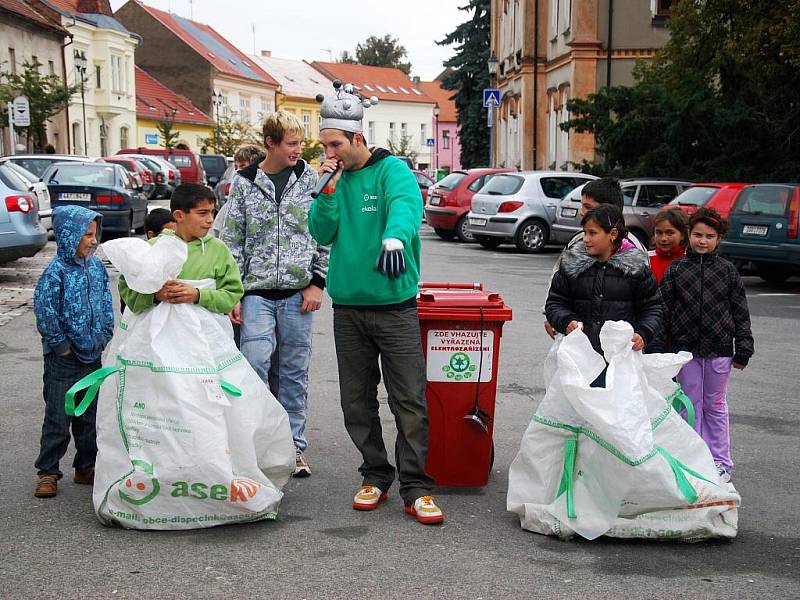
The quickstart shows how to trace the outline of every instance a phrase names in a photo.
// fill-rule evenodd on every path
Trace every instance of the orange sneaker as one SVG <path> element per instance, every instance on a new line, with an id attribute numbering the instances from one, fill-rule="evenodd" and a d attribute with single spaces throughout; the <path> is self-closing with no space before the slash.
<path id="1" fill-rule="evenodd" d="M 355 496 L 352 505 L 354 510 L 369 511 L 374 510 L 380 502 L 386 500 L 388 496 L 388 492 L 382 492 L 378 487 L 367 485 L 363 485 Z"/>
<path id="2" fill-rule="evenodd" d="M 444 522 L 444 517 L 440 508 L 436 505 L 432 496 L 422 496 L 415 501 L 412 506 L 405 506 L 405 512 L 416 517 L 418 522 L 429 525 L 438 524 Z"/>

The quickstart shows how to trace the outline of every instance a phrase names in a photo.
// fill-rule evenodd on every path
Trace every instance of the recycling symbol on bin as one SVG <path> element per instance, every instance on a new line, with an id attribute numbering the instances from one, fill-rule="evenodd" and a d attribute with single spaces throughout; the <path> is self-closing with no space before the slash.
<path id="1" fill-rule="evenodd" d="M 471 379 L 477 367 L 472 364 L 469 355 L 464 352 L 457 352 L 450 356 L 449 364 L 442 367 L 442 369 L 447 375 L 448 379 L 453 379 L 456 381 L 460 381 L 464 379 Z"/>

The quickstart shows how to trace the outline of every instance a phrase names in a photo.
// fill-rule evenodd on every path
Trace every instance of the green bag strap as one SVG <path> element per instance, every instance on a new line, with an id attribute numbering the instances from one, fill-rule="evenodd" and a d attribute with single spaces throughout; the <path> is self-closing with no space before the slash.
<path id="1" fill-rule="evenodd" d="M 690 398 L 685 394 L 679 385 L 675 392 L 669 397 L 673 408 L 679 413 L 680 413 L 681 408 L 685 409 L 687 414 L 687 423 L 694 428 L 695 416 L 695 412 L 693 404 Z"/>
<path id="2" fill-rule="evenodd" d="M 713 485 L 717 485 L 691 469 L 672 456 L 660 446 L 656 446 L 655 449 L 669 464 L 673 472 L 679 489 L 686 500 L 690 504 L 694 504 L 698 496 L 696 491 L 692 485 L 685 476 L 684 472 Z"/>
<path id="3" fill-rule="evenodd" d="M 84 414 L 97 395 L 101 385 L 106 378 L 114 373 L 121 371 L 123 367 L 117 366 L 112 367 L 105 367 L 97 370 L 84 377 L 70 387 L 65 396 L 65 411 L 68 416 L 73 417 L 79 417 Z M 75 400 L 76 395 L 83 390 L 87 390 L 80 402 L 76 407 Z"/>
<path id="4" fill-rule="evenodd" d="M 573 438 L 565 440 L 564 453 L 564 464 L 560 484 L 556 496 L 556 500 L 566 491 L 566 496 L 567 514 L 570 519 L 574 519 L 577 517 L 574 505 L 574 468 L 576 459 L 577 445 L 577 439 Z"/>
<path id="5" fill-rule="evenodd" d="M 241 389 L 229 382 L 224 380 L 220 380 L 220 385 L 224 392 L 225 392 L 231 396 L 236 397 L 241 397 L 242 393 Z"/>

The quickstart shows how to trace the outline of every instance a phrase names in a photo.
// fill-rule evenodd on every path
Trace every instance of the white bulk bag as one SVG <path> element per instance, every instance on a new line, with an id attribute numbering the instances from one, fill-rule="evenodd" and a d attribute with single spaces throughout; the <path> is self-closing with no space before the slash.
<path id="1" fill-rule="evenodd" d="M 605 388 L 589 387 L 606 365 L 602 357 L 594 351 L 586 335 L 580 329 L 556 340 L 545 362 L 546 394 L 523 438 L 520 450 L 510 467 L 507 509 L 519 515 L 523 529 L 568 538 L 576 534 L 591 540 L 603 535 L 615 537 L 697 540 L 713 537 L 736 537 L 739 496 L 732 484 L 721 482 L 712 458 L 704 442 L 673 408 L 673 403 L 682 393 L 672 379 L 691 357 L 690 353 L 645 355 L 631 350 L 632 327 L 625 322 L 605 322 L 600 337 L 608 367 Z"/>
<path id="2" fill-rule="evenodd" d="M 77 411 L 83 410 L 101 384 L 97 414 L 97 456 L 93 494 L 95 513 L 103 523 L 138 529 L 187 529 L 275 518 L 283 494 L 281 490 L 294 470 L 295 452 L 287 414 L 236 347 L 229 320 L 198 305 L 161 303 L 137 315 L 127 308 L 103 357 L 103 368 L 75 385 L 74 390 L 90 388 Z M 175 236 L 163 236 L 152 246 L 140 239 L 119 239 L 103 244 L 104 251 L 132 289 L 148 294 L 158 290 L 167 279 L 176 277 L 187 257 L 187 246 Z M 189 282 L 199 288 L 214 286 L 214 280 Z"/>

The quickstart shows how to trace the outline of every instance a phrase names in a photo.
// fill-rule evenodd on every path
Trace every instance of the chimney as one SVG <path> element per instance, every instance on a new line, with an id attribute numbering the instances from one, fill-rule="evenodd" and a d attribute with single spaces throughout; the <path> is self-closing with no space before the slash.
<path id="1" fill-rule="evenodd" d="M 101 14 L 109 16 L 113 16 L 113 13 L 111 9 L 109 0 L 78 0 L 77 5 L 77 13 Z"/>
<path id="2" fill-rule="evenodd" d="M 412 81 L 415 86 L 419 86 L 421 82 L 421 80 L 419 76 L 414 76 L 412 79 Z"/>
<path id="3" fill-rule="evenodd" d="M 271 57 L 271 51 L 267 50 L 261 50 L 260 54 L 261 54 L 262 57 Z"/>

